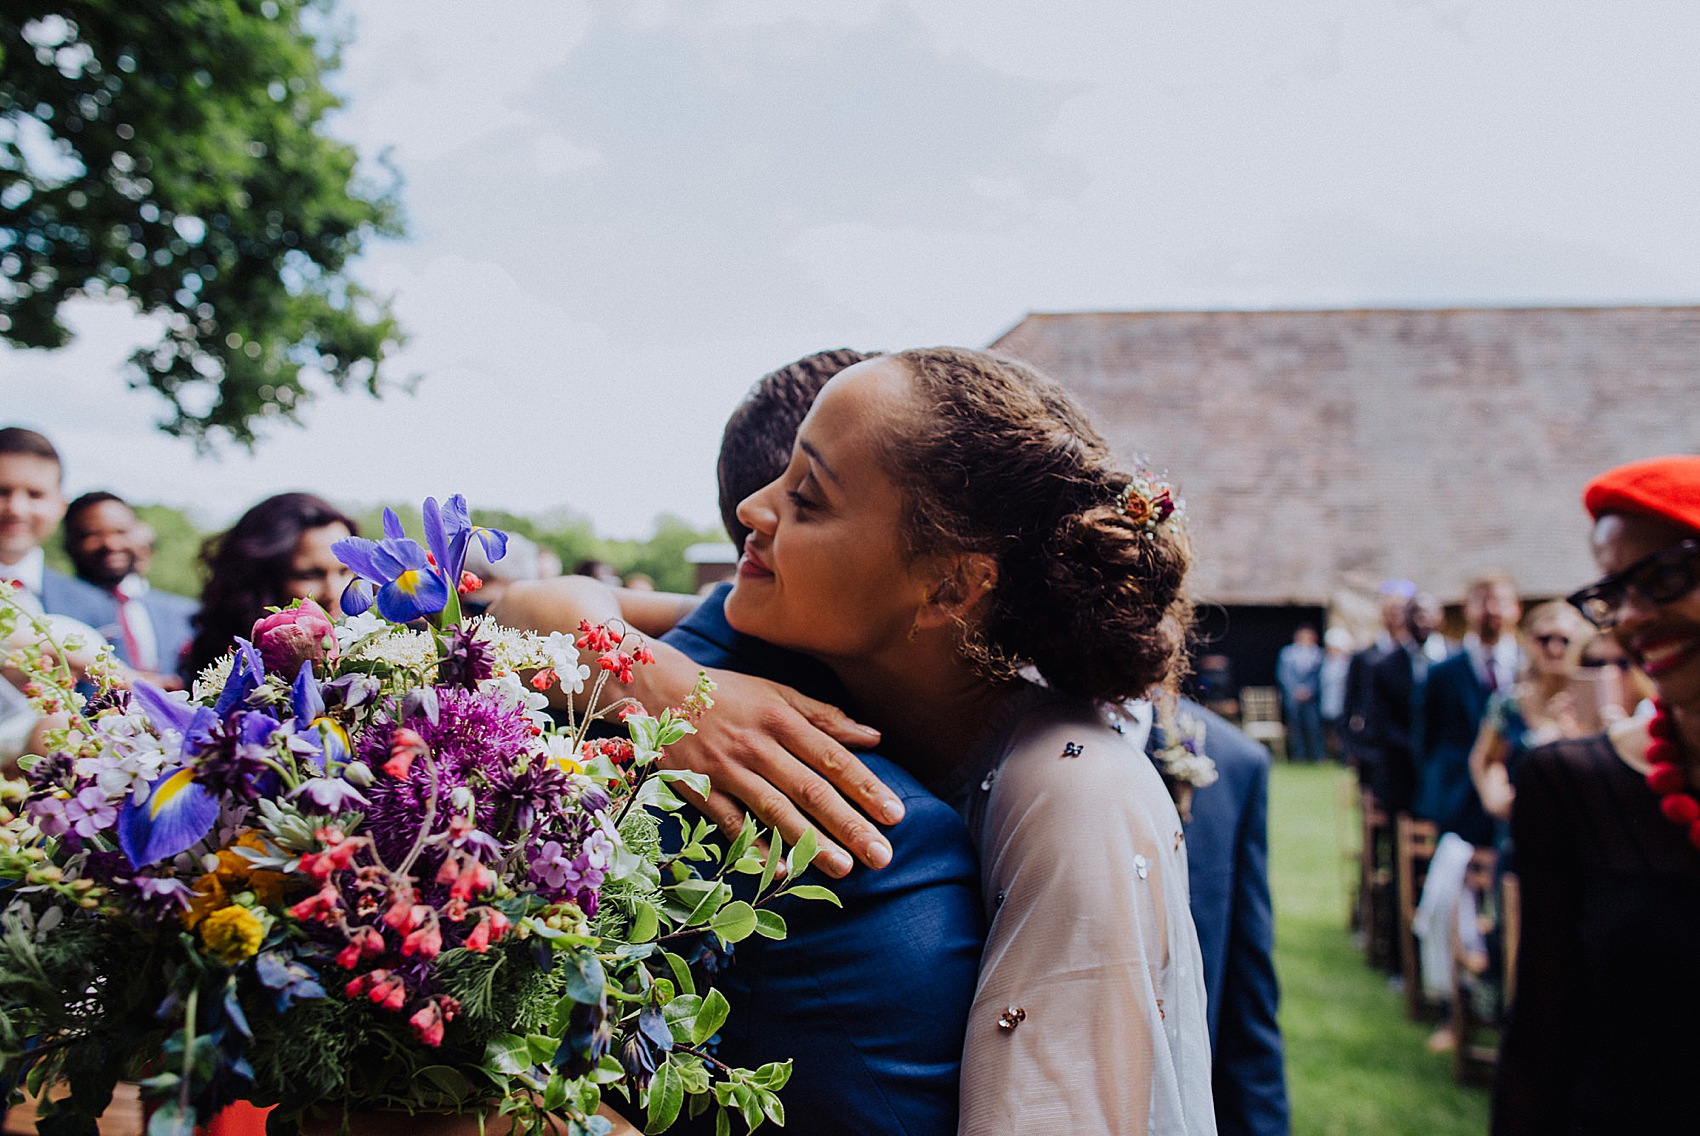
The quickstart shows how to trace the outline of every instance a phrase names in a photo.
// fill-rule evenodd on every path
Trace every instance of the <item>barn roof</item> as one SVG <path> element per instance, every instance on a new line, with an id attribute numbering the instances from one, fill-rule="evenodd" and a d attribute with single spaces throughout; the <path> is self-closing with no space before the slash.
<path id="1" fill-rule="evenodd" d="M 1446 599 L 1458 598 L 1470 577 L 1499 567 L 1511 571 L 1526 595 L 1564 594 L 1592 576 L 1579 490 L 1591 475 L 1614 464 L 1661 453 L 1700 453 L 1700 307 L 1623 307 L 1078 313 L 1029 315 L 991 346 L 1055 375 L 1082 398 L 1120 457 L 1167 470 L 1185 498 L 1197 555 L 1196 594 L 1211 602 L 1250 604 L 1323 603 L 1341 587 L 1369 587 L 1385 576 L 1405 576 Z"/>

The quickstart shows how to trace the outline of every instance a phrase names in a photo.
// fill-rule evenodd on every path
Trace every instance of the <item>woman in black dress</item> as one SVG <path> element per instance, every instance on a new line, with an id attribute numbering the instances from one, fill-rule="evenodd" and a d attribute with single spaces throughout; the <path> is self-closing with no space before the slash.
<path id="1" fill-rule="evenodd" d="M 1700 1132 L 1700 1096 L 1695 1080 L 1700 1044 L 1700 457 L 1670 457 L 1621 466 L 1596 478 L 1585 493 L 1596 559 L 1605 576 L 1570 599 L 1595 626 L 1608 630 L 1655 684 L 1658 712 L 1651 718 L 1630 718 L 1593 737 L 1555 742 L 1528 753 L 1517 771 L 1512 826 L 1522 892 L 1523 922 L 1516 1001 L 1503 1047 L 1492 1122 L 1495 1136 Z"/>

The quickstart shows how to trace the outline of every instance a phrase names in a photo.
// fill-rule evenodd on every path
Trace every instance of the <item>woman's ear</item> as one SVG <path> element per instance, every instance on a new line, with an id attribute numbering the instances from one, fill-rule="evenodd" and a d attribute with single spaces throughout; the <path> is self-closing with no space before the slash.
<path id="1" fill-rule="evenodd" d="M 943 560 L 938 581 L 928 593 L 915 625 L 918 630 L 962 624 L 990 594 L 997 584 L 998 570 L 996 560 L 987 554 L 965 553 Z"/>

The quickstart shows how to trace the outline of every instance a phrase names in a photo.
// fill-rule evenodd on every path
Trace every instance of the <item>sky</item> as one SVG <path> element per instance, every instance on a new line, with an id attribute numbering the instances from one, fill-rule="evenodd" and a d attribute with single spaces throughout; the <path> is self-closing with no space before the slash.
<path id="1" fill-rule="evenodd" d="M 0 349 L 0 418 L 46 430 L 65 454 L 69 492 L 108 487 L 138 502 L 181 505 L 215 528 L 270 493 L 307 488 L 348 506 L 465 492 L 474 506 L 587 515 L 603 536 L 646 536 L 659 513 L 714 524 L 713 462 L 724 417 L 759 375 L 815 349 L 987 344 L 1032 311 L 1674 303 L 1700 301 L 1700 129 L 1699 6 L 1671 0 L 1494 0 L 1070 0 L 1068 4 L 961 0 L 343 0 L 338 14 L 352 37 L 334 85 L 347 99 L 332 132 L 400 168 L 409 238 L 372 244 L 356 274 L 392 302 L 410 337 L 392 369 L 419 382 L 381 400 L 330 393 L 256 447 L 205 454 L 158 431 L 158 396 L 127 389 L 124 360 L 155 328 L 119 303 L 82 301 L 65 312 L 78 339 L 56 353 Z"/>

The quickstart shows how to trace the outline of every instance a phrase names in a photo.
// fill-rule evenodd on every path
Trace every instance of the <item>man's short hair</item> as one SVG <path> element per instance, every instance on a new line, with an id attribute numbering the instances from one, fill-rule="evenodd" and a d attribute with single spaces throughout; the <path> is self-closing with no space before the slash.
<path id="1" fill-rule="evenodd" d="M 734 544 L 741 546 L 749 531 L 736 517 L 737 506 L 743 499 L 777 479 L 789 463 L 797 430 L 823 386 L 840 371 L 878 355 L 843 348 L 810 354 L 764 376 L 756 382 L 726 422 L 718 460 L 719 503 L 723 524 Z"/>
<path id="2" fill-rule="evenodd" d="M 1518 592 L 1515 580 L 1509 573 L 1502 570 L 1491 570 L 1471 580 L 1465 589 L 1465 598 L 1467 602 L 1483 597 L 1495 589 L 1502 586 L 1510 589 L 1514 594 Z"/>
<path id="3" fill-rule="evenodd" d="M 0 456 L 13 455 L 31 456 L 52 462 L 62 470 L 63 462 L 52 442 L 44 435 L 36 431 L 21 427 L 0 427 Z"/>
<path id="4" fill-rule="evenodd" d="M 114 493 L 102 490 L 84 493 L 72 501 L 67 507 L 63 522 L 67 532 L 67 540 L 69 540 L 69 532 L 75 520 L 82 512 L 101 504 L 112 502 L 134 511 L 126 501 Z"/>

